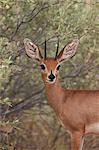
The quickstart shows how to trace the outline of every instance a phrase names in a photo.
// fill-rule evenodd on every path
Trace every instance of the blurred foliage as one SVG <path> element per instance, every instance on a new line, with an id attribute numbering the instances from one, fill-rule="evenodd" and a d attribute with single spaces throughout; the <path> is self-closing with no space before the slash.
<path id="1" fill-rule="evenodd" d="M 45 37 L 47 41 L 48 56 L 54 56 L 55 54 L 57 43 L 57 36 L 60 41 L 60 50 L 70 41 L 76 38 L 80 39 L 80 43 L 78 48 L 75 57 L 62 65 L 60 73 L 62 86 L 73 89 L 99 89 L 99 43 L 98 45 L 99 39 L 99 23 L 98 8 L 99 4 L 98 1 L 92 0 L 35 0 L 1 0 L 0 3 L 0 70 L 0 117 L 2 123 L 6 125 L 6 121 L 9 125 L 9 130 L 11 122 L 15 122 L 13 129 L 14 131 L 11 130 L 10 135 L 6 132 L 6 137 L 4 136 L 5 132 L 4 128 L 4 132 L 0 130 L 2 133 L 0 136 L 1 149 L 6 149 L 10 150 L 12 145 L 17 149 L 25 150 L 48 149 L 52 149 L 50 146 L 53 139 L 57 135 L 56 132 L 59 126 L 59 125 L 53 111 L 51 109 L 47 104 L 46 97 L 45 97 L 43 84 L 41 80 L 40 72 L 38 69 L 37 63 L 27 57 L 24 50 L 23 40 L 27 37 L 31 39 L 42 48 L 42 55 L 43 53 L 44 43 Z M 65 144 L 68 138 L 64 134 L 65 131 L 60 131 L 58 137 L 54 143 L 54 148 L 64 150 Z M 24 110 L 28 110 L 23 115 L 22 111 Z M 20 120 L 17 125 L 16 119 Z M 43 119 L 47 122 L 43 121 Z"/>

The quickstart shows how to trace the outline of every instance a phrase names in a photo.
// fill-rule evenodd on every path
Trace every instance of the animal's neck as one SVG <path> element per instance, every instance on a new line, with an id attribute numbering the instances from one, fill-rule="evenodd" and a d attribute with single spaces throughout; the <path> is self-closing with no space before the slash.
<path id="1" fill-rule="evenodd" d="M 55 82 L 56 83 L 50 84 L 45 81 L 44 80 L 46 94 L 48 99 L 49 104 L 53 107 L 53 110 L 54 108 L 56 112 L 59 112 L 60 111 L 60 107 L 62 103 L 64 96 L 65 96 L 64 91 L 65 90 L 61 87 L 58 77 Z"/>

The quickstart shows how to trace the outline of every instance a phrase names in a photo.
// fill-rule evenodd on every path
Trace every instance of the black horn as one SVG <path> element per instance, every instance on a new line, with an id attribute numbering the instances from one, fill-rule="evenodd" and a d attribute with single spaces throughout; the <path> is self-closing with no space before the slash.
<path id="1" fill-rule="evenodd" d="M 57 48 L 55 56 L 55 60 L 57 58 L 59 47 L 59 37 L 57 43 Z"/>
<path id="2" fill-rule="evenodd" d="M 44 59 L 48 58 L 47 57 L 46 46 L 46 38 L 45 40 L 45 48 L 44 55 Z"/>

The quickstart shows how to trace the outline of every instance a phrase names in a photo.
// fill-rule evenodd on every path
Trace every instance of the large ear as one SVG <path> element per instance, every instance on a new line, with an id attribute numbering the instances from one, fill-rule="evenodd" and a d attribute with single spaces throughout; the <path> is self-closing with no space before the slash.
<path id="1" fill-rule="evenodd" d="M 26 52 L 28 56 L 39 61 L 43 58 L 40 51 L 38 46 L 33 43 L 32 43 L 30 39 L 26 38 L 25 40 L 24 38 L 24 44 Z"/>
<path id="2" fill-rule="evenodd" d="M 79 40 L 76 39 L 72 41 L 72 42 L 68 44 L 62 49 L 57 57 L 57 60 L 60 62 L 62 62 L 68 59 L 73 56 L 76 52 L 76 49 L 79 43 Z"/>

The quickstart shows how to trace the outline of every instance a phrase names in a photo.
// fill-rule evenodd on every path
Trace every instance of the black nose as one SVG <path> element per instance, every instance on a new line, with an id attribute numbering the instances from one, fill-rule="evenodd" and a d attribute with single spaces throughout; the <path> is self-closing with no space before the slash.
<path id="1" fill-rule="evenodd" d="M 51 74 L 47 77 L 51 80 L 49 81 L 53 81 L 55 77 L 52 72 L 51 70 Z"/>

